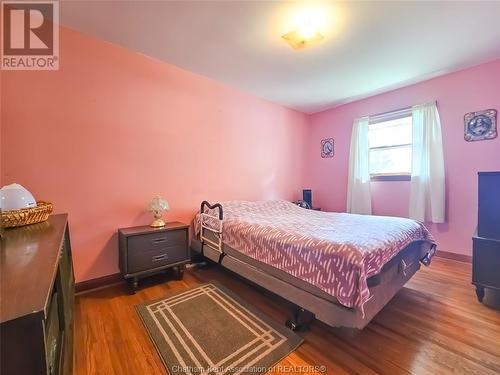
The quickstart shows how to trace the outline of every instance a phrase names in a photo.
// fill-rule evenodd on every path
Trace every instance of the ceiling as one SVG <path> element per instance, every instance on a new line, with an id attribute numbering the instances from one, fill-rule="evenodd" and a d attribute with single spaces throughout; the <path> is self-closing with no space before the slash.
<path id="1" fill-rule="evenodd" d="M 410 2 L 406 1 L 378 2 L 320 2 L 222 1 L 66 1 L 61 2 L 61 23 L 66 26 L 167 62 L 241 90 L 300 111 L 312 113 L 350 101 L 399 87 L 500 57 L 500 1 L 480 2 Z M 292 30 L 295 17 L 312 7 L 328 20 L 321 32 L 326 36 L 324 42 L 301 51 L 294 51 L 280 36 Z"/>

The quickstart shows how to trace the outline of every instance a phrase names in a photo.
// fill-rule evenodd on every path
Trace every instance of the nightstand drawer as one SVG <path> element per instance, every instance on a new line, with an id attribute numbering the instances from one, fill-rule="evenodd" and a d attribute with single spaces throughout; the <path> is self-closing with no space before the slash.
<path id="1" fill-rule="evenodd" d="M 132 236 L 128 238 L 128 248 L 129 252 L 138 250 L 140 251 L 156 249 L 177 245 L 187 246 L 187 232 L 183 230 L 176 230 L 174 231 L 154 233 L 137 236 Z"/>
<path id="2" fill-rule="evenodd" d="M 175 245 L 156 249 L 144 250 L 138 250 L 132 251 L 129 248 L 128 261 L 128 273 L 134 273 L 156 268 L 158 267 L 183 261 L 188 259 L 187 245 Z"/>

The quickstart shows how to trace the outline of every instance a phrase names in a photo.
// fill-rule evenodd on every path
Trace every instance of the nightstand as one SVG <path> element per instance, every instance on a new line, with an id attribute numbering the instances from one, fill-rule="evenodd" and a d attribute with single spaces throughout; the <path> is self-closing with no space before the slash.
<path id="1" fill-rule="evenodd" d="M 321 208 L 319 207 L 305 207 L 302 205 L 307 204 L 306 202 L 302 200 L 297 200 L 299 201 L 292 201 L 292 202 L 300 207 L 305 209 L 309 209 L 317 211 L 321 211 Z"/>
<path id="2" fill-rule="evenodd" d="M 182 277 L 184 269 L 184 265 L 190 261 L 190 257 L 188 245 L 188 225 L 178 222 L 171 222 L 160 228 L 152 228 L 149 226 L 143 226 L 119 229 L 118 231 L 119 239 L 119 265 L 122 276 L 131 284 L 131 292 L 134 294 L 138 286 L 138 282 L 140 277 L 149 275 L 174 267 L 180 279 Z"/>

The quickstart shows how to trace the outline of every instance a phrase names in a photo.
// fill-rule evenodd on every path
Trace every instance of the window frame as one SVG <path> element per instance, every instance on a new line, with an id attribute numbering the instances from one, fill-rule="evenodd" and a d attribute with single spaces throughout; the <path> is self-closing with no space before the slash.
<path id="1" fill-rule="evenodd" d="M 369 117 L 369 127 L 374 124 L 395 120 L 408 117 L 412 118 L 412 112 L 411 107 L 398 110 L 384 113 L 372 116 Z M 370 181 L 411 181 L 411 172 L 408 173 L 400 172 L 398 173 L 370 173 Z M 413 145 L 413 138 L 411 143 L 400 144 L 393 146 L 385 146 L 369 147 L 369 152 L 373 149 L 391 149 L 399 147 L 405 147 Z"/>

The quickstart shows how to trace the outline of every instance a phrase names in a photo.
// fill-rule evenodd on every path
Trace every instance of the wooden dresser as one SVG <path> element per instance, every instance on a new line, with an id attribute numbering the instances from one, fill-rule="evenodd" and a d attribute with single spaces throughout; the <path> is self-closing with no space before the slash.
<path id="1" fill-rule="evenodd" d="M 479 301 L 482 302 L 485 292 L 485 288 L 500 290 L 500 172 L 479 172 L 478 225 L 477 232 L 473 239 L 473 272 L 472 281 L 476 288 L 476 293 Z"/>
<path id="2" fill-rule="evenodd" d="M 72 374 L 74 281 L 69 233 L 66 214 L 50 216 L 47 222 L 5 230 L 1 242 L 0 257 L 1 304 L 0 315 L 0 374 L 5 375 L 29 375 Z"/>

